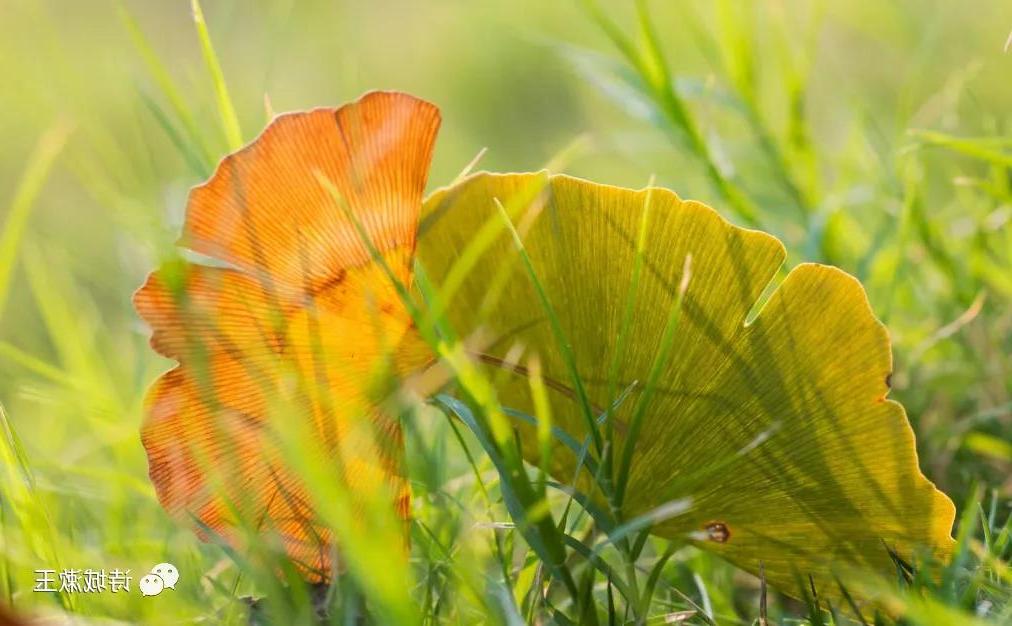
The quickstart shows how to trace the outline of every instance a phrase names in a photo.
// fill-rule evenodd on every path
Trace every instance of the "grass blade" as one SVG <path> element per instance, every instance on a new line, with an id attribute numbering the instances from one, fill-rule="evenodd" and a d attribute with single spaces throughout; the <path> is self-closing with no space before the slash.
<path id="1" fill-rule="evenodd" d="M 191 5 L 194 22 L 197 30 L 205 62 L 212 79 L 219 111 L 230 150 L 236 151 L 242 147 L 243 141 L 238 118 L 227 88 L 225 78 L 216 53 L 214 49 L 199 0 L 192 0 Z"/>
<path id="2" fill-rule="evenodd" d="M 520 236 L 502 204 L 497 199 L 496 204 L 500 214 L 513 239 L 517 251 L 520 256 L 526 271 L 537 293 L 541 304 L 548 318 L 557 343 L 574 385 L 582 411 L 587 422 L 588 432 L 594 443 L 596 451 L 600 457 L 603 450 L 603 441 L 596 422 L 593 409 L 580 375 L 577 370 L 570 342 L 563 333 L 560 321 L 553 308 L 545 290 L 539 279 Z"/>
<path id="3" fill-rule="evenodd" d="M 648 376 L 647 383 L 635 406 L 633 415 L 630 420 L 628 434 L 623 447 L 622 454 L 616 476 L 616 487 L 614 497 L 614 505 L 617 510 L 621 509 L 629 478 L 634 450 L 650 398 L 667 363 L 681 317 L 682 305 L 691 275 L 691 256 L 686 256 L 678 292 L 670 310 L 659 348 Z"/>
<path id="4" fill-rule="evenodd" d="M 64 146 L 71 129 L 66 123 L 59 122 L 41 136 L 23 173 L 10 205 L 7 218 L 0 233 L 0 315 L 1 317 L 6 303 L 16 259 L 35 203 L 54 163 Z"/>
<path id="5" fill-rule="evenodd" d="M 40 496 L 32 466 L 13 425 L 10 421 L 2 404 L 0 406 L 0 469 L 4 475 L 4 480 L 0 482 L 2 498 L 1 504 L 5 507 L 5 511 L 10 510 L 20 524 L 22 537 L 26 540 L 40 563 L 39 567 L 60 570 L 61 561 L 57 548 L 56 535 L 50 515 Z M 74 607 L 73 596 L 65 593 L 57 593 L 61 605 L 68 610 Z"/>
<path id="6" fill-rule="evenodd" d="M 214 160 L 213 154 L 197 125 L 189 107 L 165 66 L 161 61 L 134 17 L 123 4 L 117 6 L 123 25 L 128 32 L 136 50 L 145 64 L 151 76 L 185 130 L 191 145 L 183 152 L 187 159 L 195 158 L 200 164 L 198 169 L 205 178 Z M 156 112 L 154 104 L 142 93 L 141 95 L 147 105 L 155 112 L 160 124 L 165 127 L 168 119 L 158 108 Z M 176 136 L 181 142 L 183 137 L 173 130 L 170 136 L 176 144 Z M 195 146 L 197 154 L 193 154 Z"/>

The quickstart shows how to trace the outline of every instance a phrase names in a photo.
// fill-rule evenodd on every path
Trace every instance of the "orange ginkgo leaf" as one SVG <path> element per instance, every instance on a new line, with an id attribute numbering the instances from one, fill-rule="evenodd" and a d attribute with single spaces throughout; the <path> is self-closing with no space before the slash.
<path id="1" fill-rule="evenodd" d="M 156 382 L 148 395 L 142 438 L 149 460 L 150 476 L 162 505 L 172 515 L 196 520 L 199 534 L 241 545 L 244 526 L 279 537 L 285 552 L 312 579 L 325 579 L 331 568 L 332 533 L 317 517 L 306 488 L 283 461 L 274 426 L 280 420 L 303 420 L 329 456 L 340 459 L 344 480 L 351 495 L 389 488 L 401 515 L 407 515 L 408 491 L 399 466 L 400 426 L 381 406 L 376 376 L 415 371 L 430 358 L 387 272 L 409 284 L 418 215 L 440 116 L 431 104 L 401 93 L 374 92 L 347 106 L 279 116 L 251 145 L 224 159 L 211 179 L 190 195 L 181 245 L 226 267 L 170 262 L 151 275 L 133 298 L 140 316 L 152 327 L 152 348 L 180 363 Z"/>

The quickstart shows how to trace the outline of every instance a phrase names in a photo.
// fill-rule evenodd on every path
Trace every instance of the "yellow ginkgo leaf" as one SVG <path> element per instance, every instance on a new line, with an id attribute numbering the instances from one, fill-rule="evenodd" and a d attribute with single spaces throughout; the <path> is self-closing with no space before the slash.
<path id="1" fill-rule="evenodd" d="M 614 486 L 622 482 L 622 448 L 636 430 L 620 509 L 626 521 L 674 501 L 690 502 L 688 509 L 655 525 L 655 534 L 687 539 L 754 573 L 763 565 L 768 581 L 790 592 L 810 577 L 820 592 L 835 593 L 837 576 L 853 571 L 895 572 L 895 557 L 908 561 L 924 553 L 944 557 L 950 549 L 954 506 L 918 470 L 913 433 L 900 404 L 887 399 L 892 364 L 888 332 L 874 316 L 859 281 L 836 268 L 813 264 L 798 265 L 757 309 L 786 255 L 782 243 L 768 234 L 734 227 L 709 208 L 662 189 L 635 191 L 543 174 L 477 175 L 432 195 L 424 207 L 417 257 L 433 284 L 443 287 L 447 316 L 458 334 L 483 333 L 482 361 L 492 368 L 506 367 L 518 375 L 497 377 L 501 404 L 534 414 L 523 359 L 536 352 L 549 387 L 554 424 L 580 442 L 588 440 L 588 412 L 596 416 L 628 390 L 612 414 Z M 577 467 L 577 454 L 560 443 L 553 452 L 553 471 L 568 479 Z M 527 457 L 538 460 L 535 428 L 517 423 Z M 503 215 L 510 216 L 537 280 L 533 281 Z"/>

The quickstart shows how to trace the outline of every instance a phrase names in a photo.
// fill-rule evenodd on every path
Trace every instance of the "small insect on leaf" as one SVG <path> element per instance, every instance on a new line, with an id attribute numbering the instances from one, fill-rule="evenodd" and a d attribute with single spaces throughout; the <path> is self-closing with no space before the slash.
<path id="1" fill-rule="evenodd" d="M 731 536 L 730 530 L 728 529 L 727 525 L 722 522 L 717 521 L 708 523 L 704 526 L 708 539 L 717 543 L 727 543 Z"/>

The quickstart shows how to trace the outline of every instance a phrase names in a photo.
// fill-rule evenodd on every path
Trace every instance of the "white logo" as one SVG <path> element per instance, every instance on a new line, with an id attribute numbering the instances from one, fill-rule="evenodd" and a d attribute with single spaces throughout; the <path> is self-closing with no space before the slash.
<path id="1" fill-rule="evenodd" d="M 156 565 L 152 568 L 150 573 L 158 576 L 162 579 L 165 588 L 172 589 L 174 590 L 179 577 L 178 569 L 172 563 L 161 563 Z"/>
<path id="2" fill-rule="evenodd" d="M 174 589 L 179 577 L 178 569 L 172 563 L 161 563 L 152 567 L 151 571 L 139 580 L 139 586 L 143 596 L 154 596 L 159 594 L 165 589 Z"/>
<path id="3" fill-rule="evenodd" d="M 148 574 L 141 578 L 139 582 L 139 587 L 143 596 L 154 596 L 160 594 L 164 587 L 164 582 L 157 574 Z"/>

